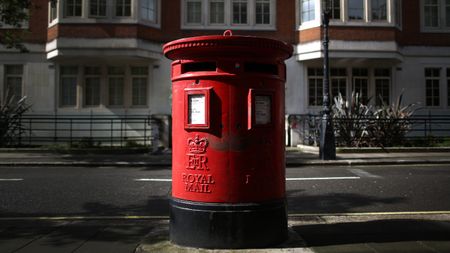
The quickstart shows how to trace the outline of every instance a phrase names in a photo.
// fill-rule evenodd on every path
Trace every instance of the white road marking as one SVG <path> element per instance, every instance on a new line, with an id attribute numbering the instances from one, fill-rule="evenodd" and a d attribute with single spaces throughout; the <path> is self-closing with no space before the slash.
<path id="1" fill-rule="evenodd" d="M 146 178 L 140 178 L 138 179 L 134 179 L 134 181 L 141 182 L 170 182 L 173 180 L 171 179 L 162 179 Z"/>
<path id="2" fill-rule="evenodd" d="M 6 179 L 0 178 L 0 182 L 3 181 L 22 181 L 25 179 L 19 178 L 14 178 Z"/>
<path id="3" fill-rule="evenodd" d="M 373 174 L 361 169 L 348 169 L 348 171 L 360 177 L 369 178 L 381 178 L 380 176 Z"/>
<path id="4" fill-rule="evenodd" d="M 306 181 L 323 180 L 356 180 L 361 178 L 359 177 L 315 177 L 311 178 L 286 178 L 286 181 Z"/>

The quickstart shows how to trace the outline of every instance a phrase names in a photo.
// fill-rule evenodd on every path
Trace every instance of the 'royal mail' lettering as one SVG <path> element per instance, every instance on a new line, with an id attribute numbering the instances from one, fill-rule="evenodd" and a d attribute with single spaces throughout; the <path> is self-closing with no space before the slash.
<path id="1" fill-rule="evenodd" d="M 182 180 L 185 184 L 185 191 L 189 192 L 206 193 L 212 193 L 211 187 L 210 186 L 215 183 L 215 182 L 212 175 L 208 174 L 209 175 L 197 174 L 191 174 L 183 173 L 182 176 Z"/>

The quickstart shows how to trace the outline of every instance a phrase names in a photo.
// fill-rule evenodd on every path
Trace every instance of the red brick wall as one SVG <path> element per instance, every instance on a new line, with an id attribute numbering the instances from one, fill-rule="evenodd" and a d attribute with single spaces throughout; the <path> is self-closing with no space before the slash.
<path id="1" fill-rule="evenodd" d="M 30 9 L 29 29 L 25 30 L 19 30 L 23 35 L 23 41 L 31 43 L 37 43 L 41 44 L 46 42 L 47 38 L 47 33 L 48 15 L 47 10 L 48 0 L 32 0 L 32 5 Z M 2 30 L 0 30 L 1 35 Z"/>
<path id="2" fill-rule="evenodd" d="M 402 30 L 397 32 L 397 41 L 400 45 L 405 46 L 450 46 L 450 32 L 442 33 L 437 33 L 421 32 L 421 21 L 420 17 L 421 11 L 420 0 L 408 0 L 408 4 L 406 1 L 403 1 L 403 20 Z"/>
<path id="3" fill-rule="evenodd" d="M 60 24 L 48 29 L 48 0 L 32 0 L 33 7 L 30 12 L 29 30 L 24 37 L 26 42 L 41 43 L 60 37 L 101 38 L 140 38 L 151 41 L 164 42 L 184 37 L 212 34 L 222 34 L 224 30 L 181 30 L 181 8 L 179 0 L 162 0 L 161 19 L 161 29 L 140 25 L 114 24 Z M 364 41 L 396 41 L 402 46 L 450 46 L 450 33 L 427 33 L 421 32 L 420 7 L 420 0 L 408 0 L 408 3 L 403 2 L 403 24 L 401 30 L 390 27 L 360 27 L 334 26 L 330 27 L 330 38 L 337 40 Z M 321 34 L 320 27 L 300 31 L 296 31 L 296 17 L 295 0 L 278 0 L 276 8 L 277 14 L 276 31 L 262 31 L 234 30 L 232 34 L 241 35 L 249 35 L 269 37 L 285 41 L 294 44 L 320 40 Z"/>
<path id="4" fill-rule="evenodd" d="M 150 41 L 165 42 L 184 37 L 215 34 L 223 34 L 224 30 L 181 30 L 181 10 L 180 1 L 161 1 L 162 6 L 161 13 L 161 29 L 141 25 L 107 24 L 60 24 L 48 29 L 47 34 L 47 40 L 50 41 L 58 37 L 96 38 L 142 38 Z M 279 0 L 277 3 L 277 10 L 276 31 L 262 31 L 234 30 L 232 34 L 239 35 L 248 35 L 268 37 L 285 41 L 289 43 L 295 43 L 295 9 L 291 7 L 295 5 L 295 0 Z"/>

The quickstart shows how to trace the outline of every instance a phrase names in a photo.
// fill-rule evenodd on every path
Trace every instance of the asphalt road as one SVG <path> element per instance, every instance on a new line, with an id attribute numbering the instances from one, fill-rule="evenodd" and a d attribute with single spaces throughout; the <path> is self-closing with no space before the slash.
<path id="1" fill-rule="evenodd" d="M 0 169 L 0 217 L 83 216 L 153 216 L 168 215 L 168 196 L 170 196 L 170 182 L 171 172 L 170 168 L 128 168 L 98 167 L 92 168 L 80 167 L 72 168 L 68 167 L 32 168 L 5 167 Z M 288 210 L 290 214 L 345 213 L 372 212 L 450 211 L 450 165 L 406 165 L 408 166 L 313 167 L 287 168 L 287 179 Z"/>

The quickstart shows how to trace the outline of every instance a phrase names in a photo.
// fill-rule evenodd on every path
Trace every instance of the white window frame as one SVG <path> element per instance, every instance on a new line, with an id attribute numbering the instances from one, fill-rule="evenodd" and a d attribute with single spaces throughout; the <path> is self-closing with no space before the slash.
<path id="1" fill-rule="evenodd" d="M 104 5 L 105 11 L 105 15 L 99 15 L 100 6 L 100 2 L 101 0 L 89 0 L 88 3 L 88 16 L 91 18 L 107 18 L 108 14 L 108 2 L 109 1 L 105 0 L 105 7 Z M 97 13 L 96 15 L 92 15 L 91 12 L 92 1 L 93 2 L 97 2 L 97 7 L 96 5 L 97 11 L 96 9 Z"/>
<path id="2" fill-rule="evenodd" d="M 208 18 L 207 16 L 208 24 L 211 26 L 224 26 L 229 23 L 229 17 L 227 17 L 226 13 L 227 13 L 226 9 L 228 8 L 227 1 L 223 0 L 208 0 L 207 5 L 208 3 L 207 9 L 208 7 Z M 211 22 L 211 17 L 212 13 L 211 6 L 212 3 L 223 3 L 223 21 L 222 23 L 218 22 Z"/>
<path id="3" fill-rule="evenodd" d="M 70 1 L 68 0 L 64 0 L 66 1 L 63 1 L 63 17 L 66 18 L 79 18 L 83 17 L 84 13 L 85 1 L 83 0 L 70 0 L 71 1 L 79 1 L 81 6 L 80 5 L 81 11 L 81 12 L 79 16 L 77 15 L 68 15 L 68 9 L 67 9 L 69 5 L 68 1 Z M 77 8 L 75 6 L 74 4 L 73 8 Z M 73 12 L 77 10 L 71 10 Z M 73 14 L 72 12 L 71 14 Z"/>
<path id="4" fill-rule="evenodd" d="M 446 0 L 437 0 L 438 6 L 438 23 L 437 27 L 435 27 L 425 26 L 425 0 L 421 0 L 420 3 L 420 14 L 421 30 L 422 32 L 441 33 L 446 33 L 450 32 L 450 26 L 447 26 L 446 19 L 447 19 L 446 10 L 447 5 L 446 4 Z"/>
<path id="5" fill-rule="evenodd" d="M 311 108 L 315 108 L 323 106 L 323 77 L 322 72 L 318 74 L 318 70 L 319 70 L 323 69 L 319 67 L 319 68 L 306 68 L 307 77 L 307 94 L 308 102 L 307 106 Z M 315 82 L 315 87 L 313 87 L 315 91 L 315 104 L 312 104 L 310 93 L 311 87 L 311 83 L 310 81 L 312 78 Z M 309 75 L 309 69 L 313 69 L 314 73 L 314 75 Z M 321 91 L 320 93 L 319 91 L 319 87 Z M 320 98 L 320 102 L 319 104 L 319 100 Z"/>
<path id="6" fill-rule="evenodd" d="M 58 100 L 58 104 L 60 108 L 77 108 L 79 104 L 78 103 L 79 98 L 78 93 L 79 76 L 80 66 L 71 64 L 67 64 L 69 65 L 61 65 L 59 68 L 59 84 L 58 86 L 59 90 L 58 95 L 59 93 Z M 63 81 L 62 83 L 63 78 L 73 78 L 76 80 L 75 89 L 75 103 L 73 104 L 66 104 L 64 100 L 63 87 Z M 77 69 L 76 73 L 70 74 L 63 74 L 61 69 L 65 67 L 73 67 Z"/>
<path id="7" fill-rule="evenodd" d="M 109 107 L 124 107 L 126 106 L 125 95 L 127 80 L 126 75 L 127 67 L 125 66 L 107 66 L 107 98 L 108 96 L 107 105 Z M 111 103 L 113 98 L 112 99 L 111 92 L 111 80 L 114 79 L 122 79 L 122 92 L 121 103 Z M 123 71 L 123 73 L 110 73 L 110 68 L 121 68 Z"/>
<path id="8" fill-rule="evenodd" d="M 53 26 L 55 24 L 59 21 L 60 13 L 59 15 L 60 9 L 60 4 L 57 2 L 56 1 L 54 6 L 53 6 L 51 1 L 49 1 L 48 6 L 48 20 L 49 26 Z M 52 12 L 53 8 L 55 11 L 55 13 Z"/>
<path id="9" fill-rule="evenodd" d="M 268 25 L 269 25 L 274 21 L 272 20 L 274 15 L 270 15 L 272 14 L 271 9 L 272 9 L 271 5 L 271 1 L 269 0 L 255 0 L 255 25 L 263 25 L 261 26 Z M 263 23 L 257 23 L 257 14 L 258 16 L 257 10 L 257 6 L 260 1 L 262 2 L 263 6 L 266 4 L 269 4 L 269 23 L 264 23 L 265 19 L 264 20 L 265 11 L 264 13 L 264 8 L 262 10 L 262 17 Z"/>
<path id="10" fill-rule="evenodd" d="M 450 109 L 450 68 L 449 66 L 446 70 L 446 78 L 447 86 L 446 84 L 447 88 L 447 107 L 449 107 Z"/>
<path id="11" fill-rule="evenodd" d="M 442 72 L 443 72 L 441 67 L 425 67 L 424 70 L 424 86 L 425 90 L 424 95 L 425 95 L 425 99 L 424 103 L 426 107 L 435 108 L 439 108 L 441 105 L 441 101 L 440 99 L 442 91 L 441 86 L 441 78 Z M 427 102 L 428 96 L 429 98 L 427 91 L 428 87 L 427 86 L 427 81 L 429 80 L 438 82 L 437 86 L 438 88 L 438 95 L 434 94 L 434 84 L 432 88 L 431 86 L 432 94 L 431 93 L 430 96 L 432 100 L 432 102 L 430 106 Z M 438 70 L 440 75 L 436 76 L 427 76 L 426 73 L 427 69 Z M 437 96 L 438 105 L 434 105 L 433 101 L 436 99 Z"/>
<path id="12" fill-rule="evenodd" d="M 340 94 L 334 94 L 333 90 L 334 86 L 333 81 L 338 80 L 339 84 L 338 86 L 338 90 L 340 90 L 342 88 L 346 89 L 345 90 L 344 94 L 341 95 L 346 99 L 348 98 L 348 94 L 347 94 L 349 90 L 348 87 L 348 72 L 349 70 L 345 68 L 342 68 L 338 67 L 336 68 L 332 68 L 330 72 L 330 82 L 329 84 L 330 90 L 329 94 L 331 103 L 333 103 L 334 99 L 334 97 L 338 96 Z M 345 71 L 345 75 L 334 75 L 332 74 L 333 70 L 341 70 L 344 69 Z M 345 82 L 345 85 L 341 85 L 342 80 L 343 81 Z"/>
<path id="13" fill-rule="evenodd" d="M 317 18 L 316 15 L 316 10 L 318 7 L 315 0 L 300 0 L 300 21 L 302 24 L 307 23 L 313 21 Z M 311 19 L 304 20 L 303 18 L 303 14 L 305 13 L 303 9 L 304 1 L 307 1 L 309 4 L 310 6 L 312 3 L 313 7 L 312 9 L 309 9 L 309 15 L 307 16 L 312 16 Z"/>
<path id="14" fill-rule="evenodd" d="M 114 0 L 113 12 L 113 16 L 116 18 L 125 18 L 123 19 L 132 18 L 134 15 L 134 1 L 132 0 Z M 130 15 L 123 15 L 125 12 L 126 5 L 124 1 L 130 1 Z M 118 15 L 117 13 L 117 10 L 119 3 L 121 4 L 123 3 L 121 14 L 122 15 Z"/>
<path id="15" fill-rule="evenodd" d="M 369 77 L 369 69 L 367 68 L 361 67 L 363 68 L 352 68 L 352 93 L 357 91 L 357 87 L 360 90 L 359 95 L 361 100 L 360 101 L 367 104 L 369 97 L 370 88 Z M 365 70 L 367 74 L 365 75 L 358 75 L 354 73 L 356 69 L 361 70 Z M 365 81 L 365 86 L 366 84 L 365 90 L 365 94 L 364 94 L 360 91 L 363 90 L 361 85 L 363 84 L 358 81 Z"/>
<path id="16" fill-rule="evenodd" d="M 84 82 L 83 89 L 83 107 L 90 107 L 88 108 L 96 107 L 100 107 L 102 104 L 102 67 L 100 66 L 94 65 L 96 66 L 84 66 L 83 78 Z M 90 78 L 98 78 L 99 81 L 98 86 L 98 104 L 87 104 L 87 94 L 88 90 L 87 85 L 87 79 L 89 79 Z M 97 68 L 99 69 L 99 73 L 86 73 L 86 68 Z"/>
<path id="17" fill-rule="evenodd" d="M 231 0 L 231 25 L 234 26 L 247 26 L 249 23 L 249 17 L 250 7 L 249 0 Z M 245 20 L 241 20 L 240 18 L 240 21 L 235 23 L 234 20 L 234 5 L 235 3 L 246 7 L 246 13 Z M 237 14 L 240 16 L 241 15 L 241 11 Z"/>
<path id="18" fill-rule="evenodd" d="M 395 1 L 402 1 L 400 0 L 387 0 L 387 16 L 386 20 L 372 20 L 371 15 L 371 0 L 363 0 L 363 7 L 364 5 L 363 16 L 364 18 L 361 20 L 349 20 L 348 14 L 348 6 L 349 0 L 340 0 L 340 19 L 330 19 L 330 26 L 357 26 L 380 27 L 399 27 L 399 25 L 396 16 L 396 8 Z M 304 30 L 312 28 L 321 26 L 322 10 L 324 8 L 322 0 L 315 0 L 316 7 L 315 14 L 315 19 L 307 22 L 301 23 L 301 0 L 296 0 L 296 19 L 298 30 Z M 401 15 L 401 9 L 399 14 Z"/>
<path id="19" fill-rule="evenodd" d="M 352 0 L 347 0 L 346 2 L 347 4 L 346 9 L 347 13 L 346 17 L 348 21 L 353 22 L 363 22 L 367 20 L 368 16 L 368 9 L 370 5 L 367 4 L 369 3 L 365 0 L 359 0 L 362 1 L 362 18 L 360 19 L 350 19 L 349 6 L 350 8 L 349 1 L 351 1 Z"/>
<path id="20" fill-rule="evenodd" d="M 211 0 L 181 0 L 181 30 L 223 30 L 227 29 L 240 30 L 253 30 L 276 31 L 276 2 L 281 0 L 270 0 L 270 24 L 256 24 L 256 0 L 248 0 L 247 8 L 247 24 L 234 24 L 232 14 L 232 0 L 224 0 L 224 24 L 215 24 L 210 22 L 210 4 Z M 201 11 L 202 11 L 200 23 L 187 23 L 187 1 L 196 1 L 201 2 Z"/>
<path id="21" fill-rule="evenodd" d="M 393 7 L 393 16 L 395 25 L 398 29 L 402 29 L 403 21 L 403 8 L 402 10 L 403 5 L 403 1 L 401 0 L 394 0 Z"/>
<path id="22" fill-rule="evenodd" d="M 140 20 L 141 20 L 154 24 L 158 23 L 159 17 L 159 1 L 157 0 L 140 0 L 139 3 L 139 12 Z M 145 17 L 150 15 L 148 14 L 152 12 L 152 10 L 150 6 L 145 4 L 150 4 L 150 2 L 153 2 L 153 14 L 154 18 L 152 19 Z M 143 14 L 146 13 L 146 15 Z"/>
<path id="23" fill-rule="evenodd" d="M 3 95 L 3 101 L 6 101 L 8 95 L 8 85 L 9 87 L 8 80 L 10 78 L 20 78 L 20 82 L 19 86 L 20 90 L 20 94 L 14 94 L 18 96 L 15 100 L 18 100 L 23 97 L 24 93 L 24 74 L 25 66 L 22 64 L 5 64 L 4 67 L 4 74 L 3 78 L 4 82 Z M 8 67 L 20 67 L 21 69 L 21 73 L 8 73 Z"/>
<path id="24" fill-rule="evenodd" d="M 381 106 L 382 104 L 381 100 L 380 99 L 377 95 L 377 81 L 387 81 L 388 83 L 388 90 L 387 101 L 382 101 L 389 105 L 391 103 L 391 99 L 392 91 L 391 92 L 392 86 L 392 70 L 389 68 L 374 68 L 373 71 L 373 75 L 374 97 L 375 99 L 374 104 L 377 106 Z M 386 70 L 390 73 L 387 75 L 376 75 L 376 70 Z"/>
<path id="25" fill-rule="evenodd" d="M 149 79 L 149 71 L 148 66 L 140 66 L 132 65 L 134 66 L 130 66 L 130 77 L 131 101 L 131 106 L 134 107 L 147 107 L 149 100 L 148 102 L 149 95 L 148 97 L 149 85 L 148 83 Z M 134 101 L 134 80 L 137 79 L 145 79 L 145 92 L 143 92 L 143 98 L 144 96 L 145 103 L 141 104 L 135 104 Z M 133 72 L 133 68 L 142 68 L 146 70 L 146 72 L 144 73 L 134 74 Z M 138 100 L 142 99 L 140 97 Z"/>
<path id="26" fill-rule="evenodd" d="M 200 26 L 204 24 L 204 20 L 205 20 L 203 13 L 204 12 L 205 4 L 203 0 L 186 0 L 182 2 L 184 3 L 183 7 L 182 7 L 184 15 L 183 18 L 183 24 L 185 24 L 187 26 Z M 200 21 L 198 22 L 193 22 L 188 20 L 188 12 L 187 14 L 188 3 L 192 3 L 199 3 L 200 5 Z"/>
<path id="27" fill-rule="evenodd" d="M 370 0 L 370 6 L 369 19 L 373 22 L 387 22 L 389 14 L 388 16 L 388 6 L 389 2 L 388 0 L 384 0 L 386 1 L 386 6 L 385 15 L 386 15 L 385 19 L 374 19 L 373 16 L 373 11 L 372 9 L 374 1 L 380 1 L 378 0 Z"/>
<path id="28" fill-rule="evenodd" d="M 155 0 L 157 5 L 156 16 L 157 17 L 156 22 L 151 22 L 140 17 L 141 16 L 140 11 L 142 1 L 138 0 L 131 0 L 131 16 L 116 16 L 116 4 L 118 0 L 107 0 L 106 7 L 106 16 L 94 16 L 90 15 L 90 0 L 82 0 L 82 16 L 73 16 L 68 17 L 64 15 L 65 10 L 64 10 L 66 2 L 62 0 L 58 0 L 56 4 L 56 18 L 52 20 L 52 16 L 50 10 L 48 13 L 48 28 L 60 23 L 63 24 L 69 24 L 73 23 L 82 24 L 95 24 L 99 23 L 112 24 L 140 24 L 151 27 L 160 28 L 161 7 L 161 0 Z M 51 10 L 51 4 L 49 1 L 48 5 L 48 9 Z"/>

